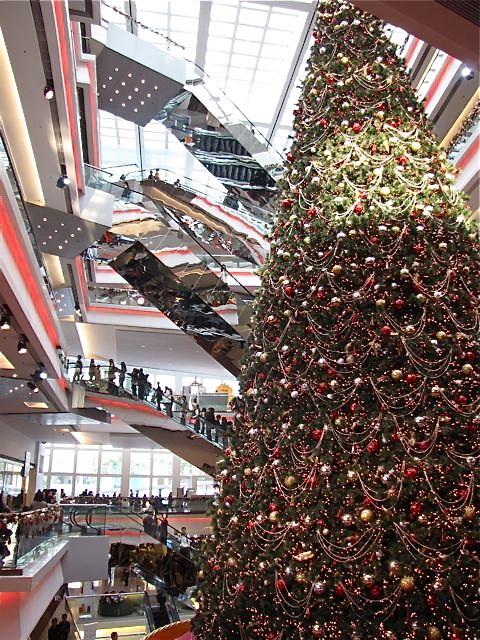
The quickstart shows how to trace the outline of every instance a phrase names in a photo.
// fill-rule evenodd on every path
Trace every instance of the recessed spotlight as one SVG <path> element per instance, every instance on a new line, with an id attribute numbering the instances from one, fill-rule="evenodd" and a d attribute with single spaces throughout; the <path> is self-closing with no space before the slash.
<path id="1" fill-rule="evenodd" d="M 0 329 L 5 331 L 10 329 L 11 328 L 9 315 L 7 313 L 3 313 L 0 319 Z"/>
<path id="2" fill-rule="evenodd" d="M 118 68 L 116 66 L 114 69 L 115 72 L 118 72 Z"/>
<path id="3" fill-rule="evenodd" d="M 137 113 L 138 111 L 138 109 L 136 108 L 134 108 L 134 112 Z"/>
<path id="4" fill-rule="evenodd" d="M 62 250 L 63 248 L 62 244 L 61 246 L 60 244 L 58 247 L 59 250 Z"/>
<path id="5" fill-rule="evenodd" d="M 149 93 L 147 93 L 147 97 L 150 98 L 151 96 L 151 94 Z"/>
<path id="6" fill-rule="evenodd" d="M 117 88 L 115 91 L 115 94 L 119 95 L 117 94 L 119 94 L 119 90 Z"/>
<path id="7" fill-rule="evenodd" d="M 27 347 L 27 341 L 26 339 L 23 335 L 19 340 L 17 344 L 17 350 L 19 354 L 26 354 L 28 350 Z"/>
<path id="8" fill-rule="evenodd" d="M 62 222 L 61 224 L 60 222 L 60 226 L 63 227 L 66 225 Z"/>
<path id="9" fill-rule="evenodd" d="M 13 378 L 17 378 L 18 376 L 19 375 L 15 373 L 13 374 L 12 375 Z"/>
<path id="10" fill-rule="evenodd" d="M 120 105 L 124 108 L 125 107 L 125 103 L 123 103 Z"/>
<path id="11" fill-rule="evenodd" d="M 140 104 L 143 105 L 145 104 L 144 101 L 140 101 Z"/>
<path id="12" fill-rule="evenodd" d="M 113 99 L 111 98 L 109 98 L 109 102 L 113 102 Z"/>
<path id="13" fill-rule="evenodd" d="M 47 222 L 47 218 L 45 216 L 43 219 L 43 222 Z"/>
<path id="14" fill-rule="evenodd" d="M 154 90 L 158 90 L 158 86 L 156 84 L 154 87 Z"/>
<path id="15" fill-rule="evenodd" d="M 123 86 L 125 86 L 126 83 L 124 82 L 126 81 L 122 81 L 121 84 Z"/>
<path id="16" fill-rule="evenodd" d="M 139 90 L 138 87 L 135 87 L 134 90 L 136 92 L 140 91 Z"/>
<path id="17" fill-rule="evenodd" d="M 145 80 L 143 79 L 141 79 L 141 83 L 144 84 L 145 84 Z"/>
<path id="18" fill-rule="evenodd" d="M 111 80 L 112 80 L 112 76 L 109 76 L 108 79 Z"/>
<path id="19" fill-rule="evenodd" d="M 129 73 L 127 74 L 130 79 L 132 77 L 132 73 Z"/>
<path id="20" fill-rule="evenodd" d="M 54 90 L 52 85 L 47 85 L 44 89 L 44 93 L 43 91 L 44 97 L 48 100 L 50 100 L 54 98 Z"/>
<path id="21" fill-rule="evenodd" d="M 470 68 L 466 66 L 461 69 L 461 76 L 466 79 L 473 79 L 474 75 L 474 71 Z"/>
<path id="22" fill-rule="evenodd" d="M 70 236 L 70 237 L 74 238 L 72 237 L 75 237 L 75 234 L 73 233 L 71 233 Z"/>
<path id="23" fill-rule="evenodd" d="M 132 96 L 130 95 L 128 95 L 128 100 L 131 100 L 132 98 Z"/>
<path id="24" fill-rule="evenodd" d="M 62 189 L 66 187 L 70 184 L 70 179 L 65 175 L 61 175 L 58 179 L 56 185 L 58 188 Z"/>
<path id="25" fill-rule="evenodd" d="M 106 86 L 105 84 L 104 84 L 102 84 L 102 88 L 104 88 L 105 90 Z"/>

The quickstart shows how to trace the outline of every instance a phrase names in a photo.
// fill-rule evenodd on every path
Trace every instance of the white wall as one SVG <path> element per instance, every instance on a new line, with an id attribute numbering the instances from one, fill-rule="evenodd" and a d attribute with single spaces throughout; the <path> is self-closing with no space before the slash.
<path id="1" fill-rule="evenodd" d="M 31 461 L 35 462 L 36 445 L 36 441 L 13 428 L 9 427 L 5 420 L 9 421 L 7 416 L 3 421 L 0 421 L 0 456 L 6 456 L 20 461 L 24 460 L 26 450 L 30 451 L 31 455 Z"/>

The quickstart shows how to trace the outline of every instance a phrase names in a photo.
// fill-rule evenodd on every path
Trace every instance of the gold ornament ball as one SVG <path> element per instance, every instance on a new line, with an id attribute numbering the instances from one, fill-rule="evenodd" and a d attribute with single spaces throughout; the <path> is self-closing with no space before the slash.
<path id="1" fill-rule="evenodd" d="M 260 357 L 259 358 L 262 363 L 266 363 L 268 360 L 268 353 L 264 352 L 260 355 Z"/>
<path id="2" fill-rule="evenodd" d="M 236 558 L 230 557 L 227 560 L 227 565 L 230 567 L 235 567 L 237 563 L 235 559 Z"/>
<path id="3" fill-rule="evenodd" d="M 343 63 L 345 65 L 349 63 L 349 58 L 345 56 L 344 55 L 341 59 L 342 65 Z"/>
<path id="4" fill-rule="evenodd" d="M 417 297 L 417 301 L 422 304 L 425 303 L 426 299 L 425 295 L 420 293 L 415 297 Z"/>
<path id="5" fill-rule="evenodd" d="M 376 307 L 379 308 L 384 308 L 386 303 L 384 299 L 378 299 L 376 302 Z"/>
<path id="6" fill-rule="evenodd" d="M 332 297 L 331 302 L 332 307 L 339 307 L 341 304 L 341 299 L 337 297 Z"/>
<path id="7" fill-rule="evenodd" d="M 307 577 L 305 573 L 306 572 L 300 571 L 295 574 L 295 581 L 300 584 L 305 584 L 307 581 Z"/>
<path id="8" fill-rule="evenodd" d="M 421 148 L 421 144 L 417 141 L 412 141 L 410 145 L 410 148 L 415 152 L 419 151 Z"/>
<path id="9" fill-rule="evenodd" d="M 402 370 L 398 369 L 394 369 L 396 370 L 392 370 L 391 375 L 392 380 L 396 381 L 400 381 L 402 379 L 403 375 L 403 374 Z"/>
<path id="10" fill-rule="evenodd" d="M 340 265 L 334 265 L 332 269 L 333 274 L 336 276 L 338 276 L 342 274 L 343 272 L 343 267 Z"/>
<path id="11" fill-rule="evenodd" d="M 445 340 L 448 336 L 446 332 L 442 330 L 439 330 L 436 334 L 436 338 L 441 341 Z"/>
<path id="12" fill-rule="evenodd" d="M 441 387 L 434 385 L 431 389 L 431 395 L 434 397 L 439 397 L 441 394 Z"/>
<path id="13" fill-rule="evenodd" d="M 441 632 L 439 628 L 435 626 L 429 626 L 427 630 L 427 639 L 430 640 L 441 640 L 442 636 Z"/>
<path id="14" fill-rule="evenodd" d="M 442 250 L 442 251 L 447 249 L 448 247 L 447 243 L 446 242 L 442 242 L 440 243 L 439 244 L 439 249 Z"/>
<path id="15" fill-rule="evenodd" d="M 373 520 L 374 514 L 372 510 L 368 509 L 363 509 L 360 514 L 360 519 L 365 523 L 369 523 Z"/>
<path id="16" fill-rule="evenodd" d="M 382 196 L 389 196 L 391 192 L 390 188 L 387 186 L 382 186 L 379 191 Z"/>
<path id="17" fill-rule="evenodd" d="M 352 230 L 349 230 L 348 235 L 351 237 L 356 237 L 357 233 L 358 232 L 354 229 L 350 229 Z"/>
<path id="18" fill-rule="evenodd" d="M 471 505 L 470 505 L 466 507 L 464 512 L 464 516 L 463 516 L 465 520 L 472 520 L 474 519 L 476 514 L 476 510 L 475 506 Z"/>
<path id="19" fill-rule="evenodd" d="M 400 588 L 405 592 L 412 592 L 415 587 L 415 583 L 413 577 L 409 576 L 404 576 L 400 581 Z"/>
<path id="20" fill-rule="evenodd" d="M 252 472 L 254 476 L 258 476 L 259 475 L 261 471 L 260 467 L 254 467 L 252 470 Z"/>
<path id="21" fill-rule="evenodd" d="M 250 468 L 245 468 L 244 470 L 244 474 L 247 478 L 248 477 L 252 475 L 252 469 Z"/>
<path id="22" fill-rule="evenodd" d="M 373 575 L 369 574 L 364 574 L 362 577 L 362 582 L 365 586 L 370 587 L 374 585 L 375 579 Z"/>
<path id="23" fill-rule="evenodd" d="M 278 522 L 279 518 L 279 513 L 276 511 L 272 511 L 269 515 L 269 521 L 273 523 L 274 523 Z"/>
<path id="24" fill-rule="evenodd" d="M 205 577 L 204 571 L 203 570 L 199 570 L 201 571 L 198 571 L 197 576 L 199 580 L 203 580 Z"/>
<path id="25" fill-rule="evenodd" d="M 375 115 L 376 118 L 380 120 L 383 120 L 385 115 L 384 111 L 378 111 Z"/>
<path id="26" fill-rule="evenodd" d="M 293 488 L 296 484 L 297 481 L 295 476 L 291 475 L 288 475 L 284 480 L 284 485 L 288 488 Z"/>
<path id="27" fill-rule="evenodd" d="M 473 372 L 473 367 L 472 365 L 467 363 L 462 366 L 462 373 L 465 375 L 471 375 Z"/>

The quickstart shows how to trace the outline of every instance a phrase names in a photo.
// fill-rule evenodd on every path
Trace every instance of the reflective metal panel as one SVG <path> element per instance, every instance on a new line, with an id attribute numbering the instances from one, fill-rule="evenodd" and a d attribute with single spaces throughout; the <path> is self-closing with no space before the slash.
<path id="1" fill-rule="evenodd" d="M 187 287 L 173 270 L 166 266 L 138 241 L 109 264 L 133 287 L 139 291 L 155 306 L 159 309 L 182 330 L 195 338 L 196 342 L 232 374 L 238 376 L 244 349 L 244 338 L 192 289 Z M 228 295 L 228 290 L 219 289 L 224 295 Z"/>

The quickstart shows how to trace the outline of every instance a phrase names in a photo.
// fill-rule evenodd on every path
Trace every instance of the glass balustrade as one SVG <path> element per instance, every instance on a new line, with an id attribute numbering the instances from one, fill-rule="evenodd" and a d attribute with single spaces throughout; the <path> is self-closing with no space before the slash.
<path id="1" fill-rule="evenodd" d="M 161 400 L 157 400 L 155 396 L 155 390 L 150 387 L 143 388 L 132 374 L 131 368 L 124 374 L 116 367 L 114 372 L 109 373 L 109 365 L 96 363 L 94 370 L 89 371 L 89 360 L 82 360 L 82 373 L 76 374 L 75 360 L 67 360 L 67 377 L 73 382 L 81 384 L 89 391 L 143 402 L 163 413 L 192 432 L 192 438 L 202 438 L 207 440 L 213 445 L 222 449 L 228 446 L 229 440 L 228 425 L 224 426 L 209 422 L 201 413 L 202 401 L 201 396 L 193 396 L 184 400 L 179 396 L 173 397 L 171 402 L 165 397 Z M 220 409 L 216 412 L 229 422 L 233 422 L 233 412 Z M 218 399 L 223 396 L 225 405 L 227 405 L 227 394 L 215 394 Z M 193 397 L 197 401 L 199 409 L 194 408 Z M 211 395 L 208 395 L 208 404 L 211 405 Z"/>
<path id="2" fill-rule="evenodd" d="M 58 544 L 63 542 L 72 536 L 99 535 L 105 535 L 106 511 L 105 505 L 79 505 L 75 504 L 63 505 L 47 505 L 42 508 L 19 512 L 11 512 L 0 514 L 0 573 L 21 573 L 27 566 L 45 555 L 54 553 Z"/>

